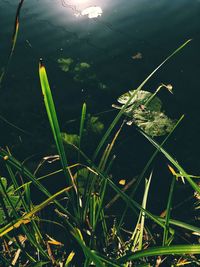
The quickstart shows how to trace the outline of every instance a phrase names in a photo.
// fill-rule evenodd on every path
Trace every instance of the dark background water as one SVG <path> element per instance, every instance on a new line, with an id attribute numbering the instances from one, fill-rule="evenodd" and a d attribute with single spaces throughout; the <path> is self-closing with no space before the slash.
<path id="1" fill-rule="evenodd" d="M 82 103 L 86 101 L 89 113 L 96 113 L 109 110 L 118 96 L 127 91 L 136 88 L 155 67 L 169 54 L 188 39 L 194 39 L 191 43 L 158 71 L 144 88 L 154 91 L 160 83 L 172 83 L 174 90 L 173 96 L 163 91 L 160 96 L 165 104 L 165 109 L 171 117 L 178 118 L 184 113 L 185 119 L 169 141 L 166 147 L 180 161 L 189 173 L 200 174 L 200 160 L 199 151 L 200 147 L 199 136 L 200 132 L 199 99 L 200 55 L 199 51 L 200 43 L 200 0 L 178 0 L 171 2 L 164 0 L 156 0 L 152 1 L 144 0 L 77 0 L 65 1 L 65 8 L 60 0 L 25 0 L 21 12 L 19 34 L 14 54 L 7 74 L 0 90 L 0 115 L 29 133 L 28 134 L 17 130 L 0 118 L 0 146 L 9 146 L 15 154 L 21 159 L 34 154 L 39 155 L 37 160 L 49 153 L 49 147 L 53 142 L 43 101 L 38 76 L 38 63 L 40 56 L 44 59 L 62 131 L 74 134 L 77 130 L 77 125 L 68 121 L 80 116 Z M 120 168 L 116 163 L 116 169 L 119 176 L 134 175 L 141 171 L 152 150 L 151 146 L 132 128 L 126 127 L 116 151 L 123 163 Z M 19 0 L 0 0 L 0 68 L 5 65 L 9 52 L 16 10 Z M 91 65 L 91 70 L 97 77 L 97 84 L 88 80 L 83 83 L 75 82 L 73 78 L 73 73 L 62 72 L 57 63 L 58 58 L 67 58 L 72 57 L 75 63 L 86 62 Z M 163 174 L 167 173 L 165 161 L 159 158 L 155 164 L 158 177 L 155 186 L 155 192 L 163 183 Z M 91 20 L 86 16 L 79 16 L 81 11 L 90 6 L 100 6 L 103 12 L 102 16 Z M 102 114 L 101 120 L 107 125 L 111 122 L 115 112 Z M 132 59 L 138 52 L 142 54 L 142 59 Z M 104 90 L 98 87 L 99 81 L 107 86 Z"/>

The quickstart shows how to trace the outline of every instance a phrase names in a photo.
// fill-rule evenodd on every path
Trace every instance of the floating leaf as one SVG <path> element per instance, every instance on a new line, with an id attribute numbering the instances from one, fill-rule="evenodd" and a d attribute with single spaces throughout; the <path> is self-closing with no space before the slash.
<path id="1" fill-rule="evenodd" d="M 59 58 L 57 61 L 61 70 L 65 72 L 68 72 L 69 71 L 72 64 L 74 62 L 72 58 Z"/>
<path id="2" fill-rule="evenodd" d="M 152 95 L 153 94 L 147 91 L 141 90 L 140 91 L 139 90 L 135 96 L 134 96 L 129 105 L 130 106 L 133 104 L 137 106 L 141 105 L 145 105 L 145 103 Z M 157 97 L 155 96 L 148 105 L 148 109 L 152 111 L 160 111 L 162 106 L 162 104 L 161 100 Z M 124 104 L 125 105 L 132 96 L 134 93 L 135 95 L 136 90 L 132 90 L 120 96 L 117 100 L 120 104 Z"/>
<path id="3" fill-rule="evenodd" d="M 77 146 L 78 146 L 79 142 L 79 136 L 75 134 L 73 134 L 61 133 L 61 136 L 64 144 L 73 144 Z"/>
<path id="4" fill-rule="evenodd" d="M 140 90 L 136 94 L 136 90 L 132 90 L 124 94 L 117 99 L 122 106 L 113 105 L 114 108 L 122 109 L 127 102 L 132 98 L 131 102 L 125 110 L 123 114 L 132 119 L 127 122 L 128 125 L 131 125 L 133 123 L 143 130 L 146 133 L 151 136 L 161 136 L 166 134 L 170 132 L 174 128 L 175 121 L 167 117 L 161 110 L 162 106 L 162 102 L 158 97 L 147 91 Z M 135 95 L 132 99 L 133 93 Z"/>
<path id="5" fill-rule="evenodd" d="M 75 72 L 79 72 L 83 70 L 89 69 L 90 68 L 90 64 L 89 64 L 85 62 L 80 62 L 82 63 L 78 63 L 75 67 L 74 70 Z"/>
<path id="6" fill-rule="evenodd" d="M 96 80 L 96 76 L 94 72 L 92 72 L 90 68 L 91 68 L 91 65 L 85 62 L 80 62 L 82 63 L 77 63 L 74 69 L 74 80 L 77 82 L 81 82 L 81 83 L 85 82 L 94 81 Z"/>
<path id="7" fill-rule="evenodd" d="M 98 117 L 89 115 L 88 117 L 87 126 L 87 130 L 92 132 L 96 134 L 101 134 L 104 129 L 104 124 L 101 122 L 100 122 Z"/>

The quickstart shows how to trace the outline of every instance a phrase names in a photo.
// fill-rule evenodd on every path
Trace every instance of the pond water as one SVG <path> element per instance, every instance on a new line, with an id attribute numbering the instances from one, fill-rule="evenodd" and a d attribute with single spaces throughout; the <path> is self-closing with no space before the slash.
<path id="1" fill-rule="evenodd" d="M 76 119 L 80 116 L 82 102 L 86 102 L 90 113 L 96 113 L 109 110 L 119 95 L 137 87 L 158 64 L 174 50 L 188 39 L 194 39 L 191 43 L 158 71 L 145 87 L 148 91 L 153 91 L 162 83 L 173 84 L 174 96 L 163 91 L 160 95 L 165 105 L 165 110 L 173 117 L 178 119 L 182 113 L 186 115 L 182 124 L 169 142 L 169 150 L 173 152 L 189 171 L 199 174 L 200 159 L 199 154 L 200 145 L 199 138 L 200 131 L 199 102 L 200 95 L 199 91 L 200 59 L 199 51 L 200 43 L 200 27 L 199 23 L 200 11 L 200 0 L 176 0 L 170 3 L 166 0 L 112 0 L 35 0 L 29 1 L 25 0 L 21 10 L 19 34 L 14 54 L 0 91 L 0 110 L 1 146 L 7 145 L 21 158 L 37 153 L 44 156 L 52 142 L 51 135 L 43 102 L 38 76 L 38 66 L 39 58 L 43 58 L 46 67 L 62 130 L 73 133 L 77 130 L 75 124 L 69 120 Z M 0 68 L 5 65 L 8 57 L 16 11 L 19 1 L 15 0 L 0 0 Z M 131 147 L 119 148 L 123 155 L 131 154 L 132 158 L 127 159 L 128 163 L 144 156 L 144 150 L 139 147 L 145 141 L 140 139 L 133 129 L 128 129 L 126 133 L 128 141 L 124 140 L 125 145 L 131 142 Z M 116 110 L 102 115 L 105 124 L 111 122 Z M 86 63 L 86 75 L 80 74 L 81 70 L 76 69 Z M 27 132 L 26 134 L 9 125 L 7 120 Z M 63 59 L 67 60 L 69 68 L 65 66 L 65 70 L 61 70 Z M 139 142 L 134 143 L 134 138 L 139 138 Z M 136 167 L 136 172 L 140 170 L 140 165 Z M 86 8 L 97 7 L 91 11 Z"/>

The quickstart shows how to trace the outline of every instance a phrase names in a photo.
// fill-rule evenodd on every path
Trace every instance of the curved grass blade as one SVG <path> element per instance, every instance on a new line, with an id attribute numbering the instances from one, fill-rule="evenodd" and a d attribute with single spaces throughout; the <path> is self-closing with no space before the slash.
<path id="1" fill-rule="evenodd" d="M 20 13 L 22 6 L 24 2 L 24 0 L 21 0 L 18 6 L 16 14 L 14 28 L 12 38 L 12 42 L 11 51 L 9 56 L 9 60 L 12 57 L 16 44 L 17 39 L 19 30 L 19 25 Z"/>
<path id="2" fill-rule="evenodd" d="M 143 238 L 144 227 L 145 221 L 145 213 L 143 212 L 141 212 L 141 216 L 140 231 L 139 239 L 138 250 L 142 250 Z M 145 190 L 143 198 L 142 207 L 144 209 L 146 209 L 147 199 L 149 191 L 150 184 L 151 182 L 152 174 L 151 172 L 149 179 L 145 181 Z"/>
<path id="3" fill-rule="evenodd" d="M 0 230 L 0 237 L 4 236 L 4 235 L 13 230 L 19 227 L 24 224 L 30 223 L 30 222 L 32 219 L 33 215 L 34 215 L 42 209 L 44 208 L 58 196 L 72 189 L 72 186 L 63 189 L 53 195 L 44 201 L 40 204 L 36 206 L 29 212 L 24 215 L 20 218 L 15 221 L 8 224 L 2 228 Z"/>
<path id="4" fill-rule="evenodd" d="M 133 98 L 134 98 L 138 91 L 142 89 L 142 88 L 147 82 L 162 66 L 170 59 L 182 49 L 192 40 L 190 39 L 189 39 L 179 47 L 172 53 L 157 67 L 151 72 L 148 76 L 139 86 L 135 91 L 134 95 L 133 93 L 132 95 L 127 102 L 119 112 L 104 135 L 97 148 L 92 159 L 95 160 L 99 153 L 101 149 L 110 135 L 113 129 L 123 114 L 125 110 L 131 102 Z M 134 106 L 133 107 L 134 109 Z"/>
<path id="5" fill-rule="evenodd" d="M 0 88 L 2 84 L 2 82 L 4 77 L 7 72 L 9 65 L 10 62 L 13 55 L 14 50 L 16 45 L 19 29 L 20 13 L 22 6 L 24 2 L 24 0 L 20 0 L 20 4 L 19 2 L 15 18 L 13 34 L 12 35 L 12 39 L 10 52 L 6 66 L 0 76 Z"/>
<path id="6" fill-rule="evenodd" d="M 75 190 L 77 191 L 72 175 L 70 171 L 67 167 L 68 165 L 66 156 L 61 136 L 60 128 L 59 125 L 55 108 L 51 92 L 45 67 L 42 62 L 42 60 L 40 60 L 39 67 L 39 74 L 42 91 L 44 97 L 44 101 L 49 121 L 53 134 L 53 135 L 56 145 L 60 159 L 62 165 L 63 171 L 67 179 L 67 183 L 69 184 L 73 184 Z"/>
<path id="7" fill-rule="evenodd" d="M 167 158 L 182 175 L 188 182 L 195 191 L 200 194 L 200 188 L 193 180 L 190 176 L 190 175 L 186 173 L 186 172 L 174 158 L 160 145 L 152 138 L 143 132 L 144 131 L 139 130 L 146 138 L 151 143 Z"/>
<path id="8" fill-rule="evenodd" d="M 163 255 L 170 255 L 170 254 L 174 255 L 193 254 L 200 254 L 200 245 L 176 245 L 172 246 L 160 247 L 155 247 L 140 251 L 127 255 L 119 259 L 119 263 L 126 263 L 127 261 L 141 259 L 139 258 L 146 257 L 156 256 Z"/>

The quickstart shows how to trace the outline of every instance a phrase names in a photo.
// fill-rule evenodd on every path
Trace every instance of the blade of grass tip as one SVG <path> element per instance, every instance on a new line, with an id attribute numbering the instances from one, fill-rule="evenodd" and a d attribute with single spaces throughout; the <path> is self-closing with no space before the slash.
<path id="1" fill-rule="evenodd" d="M 160 247 L 155 247 L 147 249 L 130 254 L 120 258 L 119 261 L 119 263 L 124 263 L 131 260 L 136 260 L 145 257 L 157 256 L 162 255 L 174 255 L 193 254 L 200 254 L 200 245 L 176 245 L 172 246 Z"/>
<path id="2" fill-rule="evenodd" d="M 42 91 L 44 97 L 44 101 L 46 109 L 53 135 L 59 155 L 63 170 L 64 173 L 67 179 L 67 183 L 71 184 L 73 185 L 76 192 L 77 192 L 76 186 L 73 179 L 72 175 L 70 171 L 67 167 L 68 165 L 66 156 L 62 140 L 61 135 L 60 129 L 58 121 L 54 104 L 47 76 L 45 67 L 43 64 L 42 60 L 40 60 L 39 67 L 39 74 Z"/>
<path id="3" fill-rule="evenodd" d="M 81 149 L 82 141 L 83 134 L 85 121 L 86 115 L 86 103 L 83 103 L 83 107 L 82 108 L 80 124 L 79 133 L 79 142 L 78 159 L 78 163 L 80 163 L 80 154 L 79 150 Z M 81 198 L 78 189 L 77 191 L 77 204 L 78 202 L 77 209 L 79 214 L 79 218 L 83 217 L 82 216 L 81 212 L 80 207 L 82 204 Z M 77 179 L 76 183 L 78 188 L 79 188 L 80 182 L 79 184 L 79 179 Z"/>
<path id="4" fill-rule="evenodd" d="M 152 155 L 146 164 L 142 172 L 139 176 L 136 181 L 136 183 L 132 191 L 131 192 L 130 197 L 133 198 L 143 178 L 145 174 L 149 168 L 151 164 L 159 152 L 159 151 L 157 148 L 156 150 Z M 169 133 L 161 144 L 162 147 L 167 141 L 172 134 L 178 126 L 183 119 L 184 117 L 184 115 L 181 116 L 181 117 L 174 126 L 171 132 Z M 124 211 L 120 221 L 119 226 L 121 225 L 124 219 L 124 217 L 127 211 L 128 207 L 126 207 Z"/>
<path id="5" fill-rule="evenodd" d="M 0 88 L 2 84 L 2 82 L 4 77 L 7 72 L 9 65 L 10 62 L 13 55 L 17 40 L 17 38 L 19 30 L 20 13 L 22 6 L 24 2 L 24 0 L 21 0 L 19 4 L 18 3 L 18 7 L 16 13 L 14 25 L 14 28 L 12 36 L 12 40 L 11 47 L 8 59 L 6 66 L 3 71 L 0 77 Z"/>
<path id="6" fill-rule="evenodd" d="M 180 46 L 172 53 L 157 67 L 151 72 L 148 76 L 139 86 L 135 91 L 134 95 L 133 93 L 132 95 L 127 102 L 119 112 L 112 122 L 110 126 L 104 135 L 99 144 L 95 152 L 93 157 L 93 161 L 95 160 L 99 153 L 102 147 L 105 143 L 111 132 L 123 114 L 125 110 L 137 93 L 138 91 L 142 89 L 142 88 L 147 82 L 162 66 L 170 59 L 182 49 L 193 39 L 189 39 Z"/>
<path id="7" fill-rule="evenodd" d="M 81 119 L 80 123 L 79 136 L 79 149 L 81 149 L 81 145 L 83 134 L 85 121 L 86 115 L 86 103 L 84 103 L 82 108 Z M 80 154 L 79 152 L 79 157 L 78 161 L 80 161 Z"/>
<path id="8" fill-rule="evenodd" d="M 168 242 L 168 237 L 169 233 L 168 231 L 169 227 L 169 223 L 171 211 L 172 202 L 172 198 L 175 186 L 175 182 L 176 180 L 175 176 L 173 176 L 171 184 L 170 189 L 168 200 L 166 211 L 165 226 L 164 230 L 163 239 L 162 245 L 165 246 L 165 245 L 169 245 Z"/>
<path id="9" fill-rule="evenodd" d="M 145 213 L 143 212 L 141 212 L 141 216 L 140 231 L 139 242 L 138 246 L 138 250 L 142 250 L 143 238 L 144 227 L 145 217 Z M 152 175 L 152 171 L 149 178 L 149 179 L 145 181 L 145 190 L 142 203 L 142 208 L 145 209 L 146 209 L 147 199 L 149 191 L 149 189 L 151 181 Z"/>
<path id="10" fill-rule="evenodd" d="M 194 190 L 195 191 L 200 194 L 200 188 L 186 172 L 174 158 L 163 148 L 152 138 L 143 132 L 144 131 L 139 130 L 145 138 L 156 147 L 177 169 L 183 176 L 188 182 Z"/>
<path id="11" fill-rule="evenodd" d="M 16 44 L 18 34 L 19 30 L 19 25 L 20 13 L 22 6 L 24 2 L 24 0 L 21 0 L 18 6 L 15 19 L 14 28 L 13 34 L 12 37 L 12 43 L 11 50 L 10 54 L 9 59 L 12 57 Z"/>

